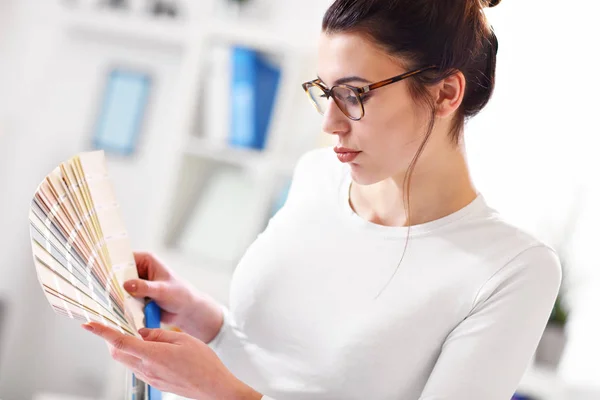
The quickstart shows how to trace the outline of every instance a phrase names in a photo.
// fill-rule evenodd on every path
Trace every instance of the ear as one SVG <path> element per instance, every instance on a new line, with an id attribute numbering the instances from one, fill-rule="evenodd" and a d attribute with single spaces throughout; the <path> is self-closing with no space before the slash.
<path id="1" fill-rule="evenodd" d="M 457 71 L 436 85 L 435 88 L 434 98 L 436 99 L 436 116 L 442 118 L 446 118 L 453 115 L 456 110 L 457 110 L 463 101 L 466 84 L 466 80 L 463 73 L 459 71 Z"/>

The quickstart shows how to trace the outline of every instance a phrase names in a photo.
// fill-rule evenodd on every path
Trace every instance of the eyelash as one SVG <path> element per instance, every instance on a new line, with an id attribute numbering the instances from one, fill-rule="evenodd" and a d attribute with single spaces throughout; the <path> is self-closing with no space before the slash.
<path id="1" fill-rule="evenodd" d="M 365 94 L 362 96 L 362 100 L 363 104 L 367 102 L 371 97 L 371 94 Z M 325 96 L 324 94 L 320 96 L 320 97 L 324 98 Z"/>
<path id="2" fill-rule="evenodd" d="M 362 96 L 362 100 L 363 104 L 367 102 L 371 97 L 371 94 L 365 94 Z"/>

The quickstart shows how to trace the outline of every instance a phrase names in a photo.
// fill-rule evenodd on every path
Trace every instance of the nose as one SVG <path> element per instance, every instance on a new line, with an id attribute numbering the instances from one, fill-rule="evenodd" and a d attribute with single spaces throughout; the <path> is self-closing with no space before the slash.
<path id="1" fill-rule="evenodd" d="M 328 105 L 326 110 L 325 110 L 322 127 L 323 132 L 334 135 L 343 135 L 347 134 L 350 130 L 350 121 L 343 113 L 332 98 L 328 98 Z"/>

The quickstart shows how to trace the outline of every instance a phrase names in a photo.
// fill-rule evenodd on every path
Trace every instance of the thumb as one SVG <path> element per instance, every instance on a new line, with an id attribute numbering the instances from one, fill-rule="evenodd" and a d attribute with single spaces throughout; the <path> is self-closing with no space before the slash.
<path id="1" fill-rule="evenodd" d="M 183 334 L 178 332 L 163 330 L 165 329 L 153 329 L 143 328 L 138 331 L 144 340 L 145 341 L 156 342 L 177 344 L 181 342 Z"/>
<path id="2" fill-rule="evenodd" d="M 153 299 L 159 302 L 167 297 L 166 290 L 166 286 L 163 282 L 142 280 L 140 279 L 133 279 L 135 280 L 130 280 L 124 283 L 124 289 L 128 291 L 133 297 L 140 298 L 148 297 Z"/>

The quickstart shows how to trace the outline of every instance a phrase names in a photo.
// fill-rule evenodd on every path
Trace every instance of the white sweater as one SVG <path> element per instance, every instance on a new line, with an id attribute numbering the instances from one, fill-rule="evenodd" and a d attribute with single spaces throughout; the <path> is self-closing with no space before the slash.
<path id="1" fill-rule="evenodd" d="M 392 281 L 377 299 L 378 294 L 394 273 L 403 251 L 408 228 L 382 226 L 366 221 L 352 211 L 348 201 L 350 178 L 348 166 L 339 162 L 331 148 L 312 151 L 304 155 L 297 165 L 287 202 L 247 251 L 235 271 L 231 283 L 230 310 L 224 307 L 225 321 L 216 338 L 209 343 L 227 367 L 241 380 L 263 394 L 265 399 L 290 400 L 417 400 L 510 400 L 533 355 L 550 314 L 561 280 L 561 269 L 558 257 L 549 247 L 504 221 L 486 203 L 481 195 L 465 208 L 438 220 L 411 227 L 407 252 Z"/>

